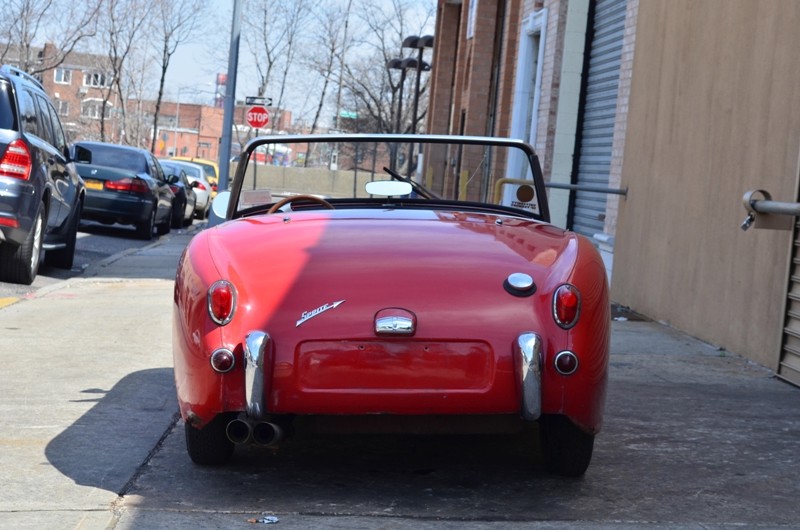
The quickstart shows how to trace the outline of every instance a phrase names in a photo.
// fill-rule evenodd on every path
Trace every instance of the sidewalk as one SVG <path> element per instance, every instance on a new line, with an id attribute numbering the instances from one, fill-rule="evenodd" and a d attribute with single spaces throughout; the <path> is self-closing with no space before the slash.
<path id="1" fill-rule="evenodd" d="M 116 519 L 115 508 L 123 492 L 159 441 L 178 419 L 172 370 L 171 325 L 173 281 L 179 256 L 198 228 L 176 231 L 142 248 L 110 257 L 88 268 L 83 275 L 44 288 L 0 310 L 0 345 L 4 366 L 0 376 L 0 467 L 4 486 L 0 501 L 0 528 L 107 528 Z"/>
<path id="2" fill-rule="evenodd" d="M 84 271 L 83 278 L 108 278 L 127 279 L 150 278 L 174 280 L 178 261 L 187 244 L 195 234 L 206 227 L 206 222 L 196 223 L 185 229 L 174 230 L 147 246 L 115 255 L 93 264 Z"/>

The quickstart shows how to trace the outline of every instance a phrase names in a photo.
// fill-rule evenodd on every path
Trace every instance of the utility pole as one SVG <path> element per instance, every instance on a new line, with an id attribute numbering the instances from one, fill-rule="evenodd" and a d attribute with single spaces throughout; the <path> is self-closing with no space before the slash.
<path id="1" fill-rule="evenodd" d="M 241 18 L 242 4 L 241 0 L 234 0 L 233 16 L 226 86 L 226 91 L 224 103 L 223 131 L 219 153 L 219 166 L 220 172 L 218 185 L 219 191 L 226 191 L 229 186 L 229 174 L 233 118 L 235 107 L 236 79 L 238 64 L 238 58 L 241 27 Z"/>

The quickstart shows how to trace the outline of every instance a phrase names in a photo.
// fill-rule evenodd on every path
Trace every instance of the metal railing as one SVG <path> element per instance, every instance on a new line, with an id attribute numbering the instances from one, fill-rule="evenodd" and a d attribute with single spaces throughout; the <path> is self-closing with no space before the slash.
<path id="1" fill-rule="evenodd" d="M 744 232 L 752 226 L 758 229 L 771 229 L 790 230 L 794 222 L 793 217 L 800 217 L 800 203 L 794 202 L 785 202 L 773 201 L 770 193 L 764 190 L 758 189 L 746 192 L 743 197 L 743 205 L 747 212 L 747 215 L 740 227 Z"/>
<path id="2" fill-rule="evenodd" d="M 544 186 L 547 188 L 581 191 L 620 195 L 627 197 L 628 189 L 627 187 L 621 189 L 617 188 L 610 188 L 598 186 L 578 184 L 572 184 L 549 182 L 545 182 Z M 496 198 L 500 196 L 504 184 L 532 184 L 533 181 L 526 179 L 500 178 L 495 182 L 494 197 Z"/>
<path id="3" fill-rule="evenodd" d="M 611 188 L 598 186 L 579 184 L 566 184 L 562 183 L 546 182 L 544 187 L 548 188 L 570 190 L 620 195 L 627 197 L 628 189 L 627 187 L 623 188 Z"/>

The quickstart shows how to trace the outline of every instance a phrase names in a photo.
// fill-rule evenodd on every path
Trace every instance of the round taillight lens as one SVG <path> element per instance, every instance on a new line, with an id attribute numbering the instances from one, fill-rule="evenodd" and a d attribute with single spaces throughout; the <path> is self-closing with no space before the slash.
<path id="1" fill-rule="evenodd" d="M 230 350 L 224 349 L 220 349 L 213 352 L 210 359 L 211 365 L 214 370 L 221 373 L 226 373 L 233 369 L 235 362 L 235 356 Z"/>
<path id="2" fill-rule="evenodd" d="M 563 375 L 571 375 L 578 369 L 578 358 L 572 351 L 561 351 L 556 357 L 554 361 L 555 367 L 558 372 Z"/>
<path id="3" fill-rule="evenodd" d="M 571 328 L 577 323 L 580 313 L 581 298 L 577 288 L 569 284 L 563 284 L 555 291 L 553 301 L 553 315 L 556 322 L 559 326 L 565 329 Z"/>
<path id="4" fill-rule="evenodd" d="M 235 312 L 236 300 L 236 291 L 233 285 L 229 281 L 221 280 L 214 283 L 209 289 L 207 298 L 209 315 L 214 322 L 220 325 L 225 325 L 231 321 Z"/>

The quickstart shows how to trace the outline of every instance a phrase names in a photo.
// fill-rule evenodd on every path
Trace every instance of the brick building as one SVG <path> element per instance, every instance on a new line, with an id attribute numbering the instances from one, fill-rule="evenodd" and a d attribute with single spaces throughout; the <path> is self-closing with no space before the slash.
<path id="1" fill-rule="evenodd" d="M 158 127 L 153 131 L 153 118 L 155 111 L 155 101 L 130 98 L 123 109 L 115 90 L 112 90 L 113 77 L 106 56 L 71 51 L 59 66 L 38 76 L 46 91 L 50 95 L 71 140 L 103 140 L 113 143 L 124 143 L 150 149 L 153 137 L 156 139 L 154 153 L 160 157 L 179 155 L 218 160 L 219 145 L 222 135 L 223 113 L 219 98 L 216 105 L 209 105 L 162 100 L 159 112 Z M 255 133 L 245 122 L 246 105 L 237 105 L 234 115 L 233 150 L 234 155 Z M 292 114 L 289 110 L 270 108 L 274 130 L 291 130 Z M 52 45 L 48 44 L 41 48 L 34 48 L 31 52 L 45 65 L 46 58 L 55 54 Z M 6 57 L 7 63 L 18 66 L 22 63 L 17 56 L 22 52 L 12 47 Z M 272 126 L 257 133 L 262 134 L 273 131 Z"/>
<path id="2" fill-rule="evenodd" d="M 439 0 L 428 128 L 430 132 L 498 135 L 527 139 L 537 150 L 548 186 L 553 222 L 593 239 L 607 260 L 613 301 L 774 369 L 779 376 L 800 385 L 800 227 L 797 223 L 789 230 L 738 230 L 745 213 L 741 195 L 750 188 L 768 190 L 775 200 L 800 204 L 800 56 L 792 51 L 799 47 L 800 4 L 794 0 L 763 2 L 741 0 Z M 492 185 L 471 182 L 467 195 L 481 198 Z M 433 186 L 453 189 L 445 177 Z"/>

